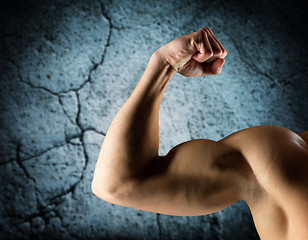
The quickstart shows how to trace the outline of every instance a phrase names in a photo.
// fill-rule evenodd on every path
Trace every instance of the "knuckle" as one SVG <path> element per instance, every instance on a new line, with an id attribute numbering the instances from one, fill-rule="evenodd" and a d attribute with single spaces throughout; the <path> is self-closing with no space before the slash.
<path id="1" fill-rule="evenodd" d="M 199 31 L 195 32 L 195 37 L 198 38 L 202 38 L 203 34 L 203 32 L 202 31 Z"/>
<path id="2" fill-rule="evenodd" d="M 215 55 L 218 56 L 222 56 L 223 55 L 223 51 L 220 49 L 219 49 L 215 51 Z"/>
<path id="3" fill-rule="evenodd" d="M 213 50 L 209 49 L 211 50 L 209 50 L 205 53 L 210 57 L 212 57 L 214 54 Z"/>
<path id="4" fill-rule="evenodd" d="M 223 48 L 222 49 L 222 55 L 221 53 L 222 57 L 225 57 L 227 55 L 227 51 Z"/>
<path id="5" fill-rule="evenodd" d="M 224 57 L 227 56 L 228 53 L 226 49 L 224 49 Z"/>
<path id="6" fill-rule="evenodd" d="M 209 31 L 210 31 L 208 27 L 204 27 L 201 29 L 207 33 Z"/>
<path id="7" fill-rule="evenodd" d="M 208 27 L 206 27 L 206 31 L 207 30 L 209 34 L 213 34 L 213 31 Z"/>

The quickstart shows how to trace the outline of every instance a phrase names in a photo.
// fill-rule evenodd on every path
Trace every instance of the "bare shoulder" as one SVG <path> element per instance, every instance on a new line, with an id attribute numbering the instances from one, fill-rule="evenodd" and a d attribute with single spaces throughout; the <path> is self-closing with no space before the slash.
<path id="1" fill-rule="evenodd" d="M 255 176 L 258 188 L 254 189 L 257 194 L 253 195 L 251 206 L 258 205 L 263 207 L 258 208 L 259 214 L 261 209 L 263 222 L 264 222 L 264 215 L 271 211 L 273 212 L 271 222 L 278 218 L 278 211 L 280 215 L 284 215 L 287 223 L 293 225 L 290 229 L 308 237 L 308 231 L 304 230 L 308 224 L 308 164 L 308 144 L 305 140 L 307 133 L 298 134 L 286 128 L 275 126 L 265 125 L 242 130 L 228 136 L 220 141 L 231 145 L 241 150 L 247 161 L 250 165 Z M 269 208 L 262 208 L 265 206 L 272 206 Z"/>
<path id="2" fill-rule="evenodd" d="M 297 134 L 289 129 L 277 126 L 265 125 L 244 129 L 232 134 L 221 140 L 219 142 L 227 143 L 239 149 L 249 162 L 254 171 L 260 172 L 264 175 L 267 171 L 271 170 L 287 172 L 291 174 L 290 167 L 294 164 L 293 168 L 301 167 L 304 168 L 308 168 L 308 143 L 303 139 L 301 135 Z M 299 171 L 303 169 L 298 169 Z M 275 167 L 275 169 L 271 168 Z"/>
<path id="3" fill-rule="evenodd" d="M 279 126 L 264 125 L 242 130 L 228 136 L 220 141 L 231 145 L 240 150 L 247 160 L 250 165 L 260 184 L 267 188 L 268 185 L 273 185 L 279 182 L 283 182 L 294 188 L 296 186 L 307 186 L 308 182 L 308 178 L 307 174 L 308 168 L 308 144 L 301 136 L 290 130 Z M 272 187 L 276 189 L 276 184 Z"/>

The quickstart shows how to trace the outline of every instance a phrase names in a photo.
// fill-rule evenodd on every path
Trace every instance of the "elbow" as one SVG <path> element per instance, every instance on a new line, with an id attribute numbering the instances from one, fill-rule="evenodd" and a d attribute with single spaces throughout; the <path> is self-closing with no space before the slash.
<path id="1" fill-rule="evenodd" d="M 122 206 L 126 206 L 130 198 L 131 195 L 132 197 L 133 190 L 131 186 L 132 185 L 127 183 L 123 184 L 115 184 L 111 185 L 98 180 L 94 177 L 92 181 L 91 188 L 94 195 L 103 200 L 110 203 Z"/>
<path id="2" fill-rule="evenodd" d="M 115 198 L 117 190 L 117 187 L 111 186 L 108 184 L 106 184 L 101 181 L 100 181 L 96 179 L 98 178 L 94 177 L 91 184 L 91 188 L 94 195 L 97 196 L 97 197 L 109 202 L 113 200 Z"/>
<path id="3" fill-rule="evenodd" d="M 93 178 L 91 185 L 91 189 L 93 194 L 98 197 L 100 196 L 99 189 L 99 187 L 98 187 L 96 182 Z"/>

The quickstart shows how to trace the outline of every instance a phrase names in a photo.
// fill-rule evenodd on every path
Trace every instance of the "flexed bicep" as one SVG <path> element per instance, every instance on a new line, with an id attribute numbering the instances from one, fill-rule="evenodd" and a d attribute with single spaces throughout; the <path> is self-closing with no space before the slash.
<path id="1" fill-rule="evenodd" d="M 201 139 L 186 142 L 178 145 L 169 151 L 168 155 L 158 157 L 152 160 L 147 167 L 131 184 L 127 184 L 128 187 L 119 192 L 110 202 L 116 204 L 128 207 L 136 208 L 141 210 L 177 216 L 191 216 L 208 214 L 219 211 L 240 200 L 244 181 L 241 173 L 245 167 L 245 161 L 239 152 L 221 143 L 210 140 Z"/>

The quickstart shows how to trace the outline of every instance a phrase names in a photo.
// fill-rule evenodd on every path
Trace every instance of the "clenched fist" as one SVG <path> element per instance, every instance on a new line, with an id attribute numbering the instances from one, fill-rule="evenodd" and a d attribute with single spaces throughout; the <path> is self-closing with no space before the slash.
<path id="1" fill-rule="evenodd" d="M 225 61 L 224 59 L 228 53 L 225 49 L 209 28 L 205 27 L 200 29 L 197 31 L 180 37 L 174 40 L 163 46 L 157 50 L 158 54 L 166 60 L 174 70 L 184 76 L 189 77 L 196 77 L 210 75 L 219 74 Z"/>

